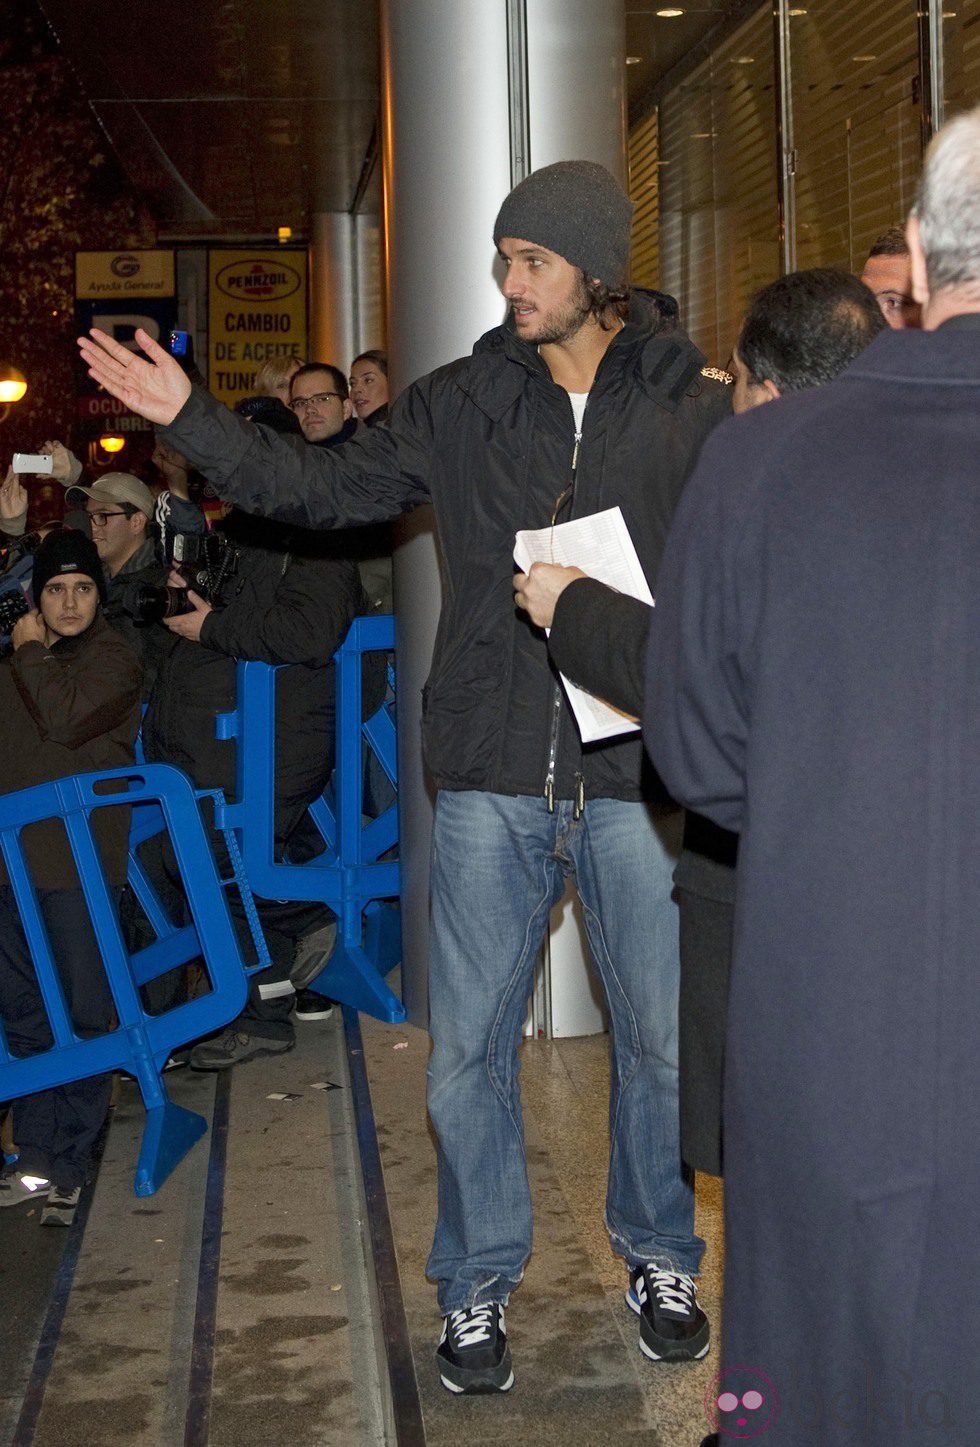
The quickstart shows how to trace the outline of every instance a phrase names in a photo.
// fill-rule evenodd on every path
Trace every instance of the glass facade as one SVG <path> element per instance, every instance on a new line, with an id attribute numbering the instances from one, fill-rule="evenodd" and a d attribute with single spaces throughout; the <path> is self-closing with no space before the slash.
<path id="1" fill-rule="evenodd" d="M 630 186 L 637 207 L 633 282 L 669 292 L 678 299 L 683 323 L 711 362 L 723 364 L 730 354 L 741 315 L 752 293 L 783 270 L 826 264 L 859 272 L 873 239 L 888 226 L 904 221 L 913 202 L 932 96 L 945 115 L 980 102 L 980 0 L 920 0 L 839 0 L 767 1 L 659 98 L 630 134 Z"/>

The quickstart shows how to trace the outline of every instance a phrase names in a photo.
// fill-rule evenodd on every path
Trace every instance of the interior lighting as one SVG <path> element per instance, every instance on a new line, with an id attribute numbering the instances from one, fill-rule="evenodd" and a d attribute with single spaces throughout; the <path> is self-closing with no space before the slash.
<path id="1" fill-rule="evenodd" d="M 23 398 L 27 390 L 27 381 L 23 374 L 16 368 L 7 364 L 0 364 L 0 404 L 6 404 L 18 402 Z"/>
<path id="2" fill-rule="evenodd" d="M 750 56 L 742 56 L 740 57 L 736 57 L 732 59 L 732 63 L 738 65 L 747 65 L 755 62 L 755 58 Z"/>
<path id="3" fill-rule="evenodd" d="M 625 61 L 626 65 L 634 65 L 642 62 L 643 57 L 634 55 L 631 55 L 626 57 Z"/>
<path id="4" fill-rule="evenodd" d="M 292 238 L 292 228 L 288 226 L 279 226 L 277 232 L 278 240 L 281 245 L 287 242 Z"/>
<path id="5" fill-rule="evenodd" d="M 99 438 L 99 444 L 103 451 L 110 454 L 116 454 L 123 450 L 126 444 L 125 438 L 121 436 L 113 434 L 107 434 Z"/>
<path id="6" fill-rule="evenodd" d="M 792 8 L 788 10 L 788 15 L 791 17 L 798 17 L 805 16 L 808 11 L 804 8 Z"/>
<path id="7" fill-rule="evenodd" d="M 676 18 L 681 16 L 685 13 L 684 8 L 672 7 L 658 9 L 655 13 L 660 18 Z"/>

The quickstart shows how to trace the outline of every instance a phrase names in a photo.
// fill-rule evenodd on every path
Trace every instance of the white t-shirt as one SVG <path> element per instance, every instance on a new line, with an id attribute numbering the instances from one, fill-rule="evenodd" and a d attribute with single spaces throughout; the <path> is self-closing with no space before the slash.
<path id="1" fill-rule="evenodd" d="M 572 407 L 575 425 L 576 439 L 581 438 L 584 415 L 588 399 L 589 393 L 579 393 L 569 392 L 568 394 Z"/>

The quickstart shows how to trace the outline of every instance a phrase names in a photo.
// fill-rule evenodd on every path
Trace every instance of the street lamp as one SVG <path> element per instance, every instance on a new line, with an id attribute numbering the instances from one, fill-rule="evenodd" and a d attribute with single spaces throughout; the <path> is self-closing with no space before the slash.
<path id="1" fill-rule="evenodd" d="M 16 368 L 9 364 L 0 363 L 0 423 L 5 420 L 9 412 L 10 405 L 22 400 L 27 391 L 27 381 L 23 374 Z"/>

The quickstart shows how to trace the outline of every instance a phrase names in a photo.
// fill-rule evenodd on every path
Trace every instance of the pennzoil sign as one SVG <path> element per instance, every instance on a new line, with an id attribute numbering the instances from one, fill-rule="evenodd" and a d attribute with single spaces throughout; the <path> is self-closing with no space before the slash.
<path id="1" fill-rule="evenodd" d="M 297 270 L 283 262 L 246 258 L 223 267 L 215 276 L 215 285 L 224 295 L 239 301 L 273 302 L 283 300 L 297 293 L 303 284 L 303 279 Z"/>

